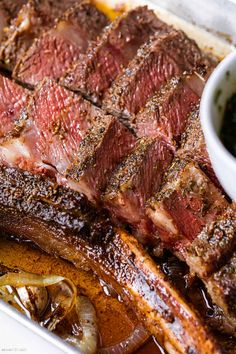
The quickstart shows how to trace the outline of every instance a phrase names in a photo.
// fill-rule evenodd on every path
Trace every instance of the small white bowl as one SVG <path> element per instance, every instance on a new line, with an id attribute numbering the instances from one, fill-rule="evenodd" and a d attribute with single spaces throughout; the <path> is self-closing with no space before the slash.
<path id="1" fill-rule="evenodd" d="M 222 125 L 226 103 L 232 94 L 236 92 L 236 49 L 220 63 L 213 72 L 208 80 L 203 92 L 200 107 L 200 116 L 207 147 L 212 164 L 216 174 L 220 182 L 227 193 L 236 202 L 236 159 L 224 146 L 219 137 L 220 130 Z"/>

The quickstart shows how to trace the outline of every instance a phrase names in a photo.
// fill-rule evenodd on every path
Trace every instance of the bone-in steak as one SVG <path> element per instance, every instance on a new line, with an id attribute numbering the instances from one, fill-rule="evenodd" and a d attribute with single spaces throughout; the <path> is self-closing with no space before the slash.
<path id="1" fill-rule="evenodd" d="M 107 17 L 94 7 L 89 1 L 81 1 L 75 6 L 68 10 L 63 17 L 59 20 L 54 28 L 45 33 L 39 38 L 35 39 L 33 44 L 17 64 L 12 75 L 22 82 L 33 86 L 46 77 L 57 79 L 63 76 L 73 63 L 79 59 L 80 54 L 84 53 L 87 49 L 88 45 L 91 40 L 95 40 L 101 31 L 108 23 Z"/>
<path id="2" fill-rule="evenodd" d="M 122 74 L 119 75 L 109 90 L 104 100 L 103 107 L 112 113 L 120 115 L 126 118 L 130 118 L 144 107 L 147 101 L 160 87 L 163 84 L 172 77 L 176 75 L 180 75 L 185 71 L 190 71 L 200 64 L 202 60 L 202 55 L 196 43 L 188 38 L 183 32 L 174 30 L 166 34 L 158 35 L 153 36 L 149 43 L 144 45 L 139 51 L 137 55 Z"/>
<path id="3" fill-rule="evenodd" d="M 137 313 L 144 321 L 149 331 L 157 337 L 164 346 L 170 345 L 181 353 L 187 353 L 191 347 L 191 352 L 214 354 L 220 354 L 220 349 L 197 315 L 185 302 L 166 279 L 162 272 L 132 236 L 114 228 L 105 214 L 97 210 L 80 194 L 58 186 L 51 181 L 40 176 L 35 176 L 23 171 L 1 167 L 0 172 L 0 225 L 5 232 L 13 233 L 19 237 L 26 237 L 34 242 L 45 251 L 68 260 L 77 266 L 81 266 L 81 255 L 99 277 L 112 284 L 121 296 L 133 306 Z"/>
<path id="4" fill-rule="evenodd" d="M 191 72 L 207 62 L 197 46 L 181 32 L 171 29 L 160 21 L 146 8 L 139 8 L 125 14 L 103 33 L 97 44 L 91 46 L 76 68 L 82 65 L 82 85 L 74 88 L 100 104 L 106 94 L 104 108 L 124 117 L 131 118 L 143 108 L 145 113 L 151 103 L 145 104 L 154 94 L 161 103 L 161 107 L 153 100 L 155 115 L 151 120 L 158 121 L 156 133 L 153 125 L 151 137 L 146 137 L 136 143 L 136 137 L 117 119 L 49 79 L 44 79 L 30 96 L 13 82 L 2 81 L 1 109 L 4 125 L 0 142 L 0 226 L 4 231 L 30 240 L 49 253 L 65 258 L 77 266 L 81 265 L 81 256 L 98 275 L 117 289 L 126 301 L 131 303 L 151 333 L 158 337 L 167 350 L 183 353 L 220 353 L 217 346 L 198 317 L 175 291 L 161 271 L 150 258 L 134 237 L 114 227 L 107 213 L 102 208 L 106 205 L 114 216 L 133 227 L 143 243 L 148 238 L 147 247 L 160 236 L 162 242 L 153 245 L 157 248 L 163 245 L 189 264 L 191 276 L 185 279 L 190 282 L 194 273 L 202 278 L 213 300 L 222 308 L 231 325 L 231 332 L 235 333 L 235 309 L 233 301 L 235 297 L 235 212 L 233 207 L 200 168 L 208 172 L 209 167 L 202 135 L 196 145 L 190 144 L 199 123 L 193 110 L 200 97 L 192 78 L 174 80 L 163 88 L 160 95 L 156 92 L 174 76 L 182 76 L 185 71 Z M 68 2 L 44 0 L 30 0 L 23 8 L 9 30 L 2 48 L 3 60 L 9 69 L 20 52 L 24 52 L 35 37 L 47 31 L 41 38 L 45 38 L 53 32 L 54 19 L 68 6 Z M 61 30 L 63 39 L 73 32 L 61 20 L 57 24 L 56 31 Z M 170 142 L 176 144 L 182 143 L 175 162 L 171 164 L 174 147 Z M 87 199 L 98 202 L 99 211 Z M 107 90 L 115 77 L 116 80 L 108 95 Z M 137 54 L 138 46 L 148 41 Z M 53 180 L 45 177 L 46 172 L 53 176 Z M 89 6 L 86 1 L 77 6 Z M 199 147 L 201 152 L 191 157 Z M 8 86 L 13 94 L 10 100 Z M 27 103 L 19 115 L 26 98 Z M 140 238 L 142 232 L 147 238 Z"/>
<path id="5" fill-rule="evenodd" d="M 85 58 L 82 58 L 68 73 L 62 81 L 62 84 L 73 90 L 81 92 L 95 102 L 100 103 L 105 93 L 115 78 L 135 55 L 139 47 L 148 40 L 149 37 L 157 31 L 159 33 L 167 30 L 168 26 L 157 18 L 153 11 L 147 9 L 147 7 L 138 7 L 121 16 L 110 25 L 101 37 L 97 44 L 89 49 Z"/>

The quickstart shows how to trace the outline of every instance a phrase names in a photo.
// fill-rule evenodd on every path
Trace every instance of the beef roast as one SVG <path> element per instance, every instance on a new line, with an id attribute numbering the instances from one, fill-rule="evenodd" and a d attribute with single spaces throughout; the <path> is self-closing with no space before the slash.
<path id="1" fill-rule="evenodd" d="M 117 18 L 104 33 L 96 45 L 91 47 L 87 53 L 86 57 L 81 59 L 68 73 L 61 83 L 73 90 L 82 92 L 87 97 L 88 97 L 96 103 L 100 103 L 105 93 L 113 81 L 116 77 L 134 56 L 141 45 L 147 41 L 149 37 L 157 31 L 162 32 L 167 30 L 168 26 L 157 18 L 153 11 L 147 9 L 147 7 L 137 7 Z"/>
<path id="2" fill-rule="evenodd" d="M 54 255 L 59 256 L 71 262 L 76 266 L 81 267 L 81 256 L 98 276 L 113 286 L 123 298 L 132 306 L 147 328 L 160 342 L 165 348 L 184 353 L 192 352 L 214 354 L 221 354 L 220 349 L 196 313 L 190 308 L 167 280 L 162 272 L 132 236 L 114 228 L 105 214 L 96 210 L 86 199 L 83 195 L 58 186 L 51 181 L 41 176 L 34 176 L 25 172 L 0 166 L 0 227 L 6 232 L 31 240 L 44 250 Z"/>
<path id="3" fill-rule="evenodd" d="M 110 116 L 105 116 L 101 119 L 99 118 L 82 141 L 78 149 L 76 158 L 66 172 L 67 182 L 70 187 L 85 194 L 90 200 L 99 201 L 101 192 L 103 191 L 110 177 L 112 171 L 121 160 L 125 156 L 130 152 L 133 147 L 136 140 L 132 133 L 114 117 Z"/>
<path id="4" fill-rule="evenodd" d="M 5 34 L 0 49 L 0 60 L 3 66 L 9 70 L 12 71 L 19 58 L 21 57 L 30 46 L 35 38 L 39 36 L 43 31 L 53 26 L 56 18 L 61 16 L 64 11 L 71 6 L 76 0 L 63 1 L 43 0 L 29 0 L 25 5 L 24 4 L 15 19 L 12 20 L 9 27 L 5 30 Z"/>
<path id="5" fill-rule="evenodd" d="M 145 107 L 135 118 L 133 122 L 134 128 L 139 137 L 148 136 L 155 136 L 160 133 L 169 139 L 171 143 L 178 142 L 187 124 L 189 115 L 199 102 L 202 89 L 204 85 L 201 78 L 195 73 L 191 74 L 186 74 L 180 77 L 174 77 L 157 93 L 148 101 Z"/>
<path id="6" fill-rule="evenodd" d="M 200 64 L 202 60 L 202 55 L 195 42 L 189 39 L 183 32 L 174 30 L 166 34 L 158 35 L 153 36 L 149 43 L 144 45 L 139 51 L 137 55 L 122 74 L 119 75 L 109 90 L 104 100 L 103 107 L 110 112 L 130 119 L 133 115 L 138 113 L 145 105 L 147 101 L 167 80 L 176 75 L 180 75 L 185 71 L 190 71 Z"/>
<path id="7" fill-rule="evenodd" d="M 224 197 L 221 193 L 213 184 L 194 162 L 180 161 L 177 158 L 173 163 L 169 171 L 164 184 L 160 192 L 150 200 L 147 208 L 147 212 L 158 229 L 161 237 L 168 247 L 179 248 L 181 253 L 185 242 L 192 242 L 201 231 L 206 224 L 212 221 L 226 209 L 228 204 Z"/>
<path id="8" fill-rule="evenodd" d="M 40 81 L 46 77 L 57 79 L 64 75 L 69 68 L 75 61 L 79 59 L 80 54 L 86 51 L 90 41 L 95 40 L 103 28 L 108 24 L 108 20 L 105 15 L 100 12 L 96 7 L 86 0 L 80 2 L 66 12 L 58 22 L 54 28 L 45 33 L 39 38 L 35 39 L 34 42 L 25 55 L 21 57 L 14 70 L 13 76 L 20 81 L 29 85 L 34 86 Z"/>
<path id="9" fill-rule="evenodd" d="M 15 122 L 17 118 L 19 118 L 21 111 L 25 105 L 29 94 L 28 90 L 25 89 L 17 84 L 12 80 L 1 75 L 0 76 L 0 139 L 2 138 L 14 129 Z"/>
<path id="10" fill-rule="evenodd" d="M 172 159 L 172 152 L 166 143 L 160 139 L 156 138 L 143 138 L 138 141 L 135 147 L 129 155 L 125 158 L 114 172 L 110 180 L 103 199 L 106 207 L 109 209 L 114 218 L 129 224 L 138 236 L 141 243 L 156 243 L 155 234 L 155 229 L 152 222 L 147 216 L 145 212 L 145 202 L 153 193 L 157 191 L 161 183 L 163 176 L 170 164 Z"/>

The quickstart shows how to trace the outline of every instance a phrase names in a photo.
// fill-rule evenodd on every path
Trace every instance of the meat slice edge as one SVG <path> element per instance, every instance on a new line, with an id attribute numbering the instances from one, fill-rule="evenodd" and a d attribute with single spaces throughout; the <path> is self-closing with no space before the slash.
<path id="1" fill-rule="evenodd" d="M 138 238 L 143 243 L 150 243 L 155 244 L 160 239 L 155 233 L 155 228 L 151 220 L 147 216 L 145 212 L 145 203 L 150 196 L 159 189 L 163 177 L 173 158 L 172 151 L 162 139 L 158 138 L 144 138 L 138 140 L 133 150 L 124 158 L 119 166 L 115 169 L 109 182 L 103 197 L 104 206 L 108 209 L 113 217 L 124 223 L 128 223 Z"/>
<path id="2" fill-rule="evenodd" d="M 33 43 L 26 53 L 22 56 L 14 68 L 13 75 L 16 79 L 31 86 L 34 86 L 46 77 L 57 79 L 63 76 L 72 64 L 77 61 L 82 53 L 85 53 L 90 42 L 96 40 L 99 34 L 108 23 L 106 16 L 98 10 L 89 2 L 85 0 L 80 2 L 66 12 L 57 22 L 54 28 L 42 34 L 39 38 L 35 39 Z"/>
<path id="3" fill-rule="evenodd" d="M 228 202 L 222 194 L 199 168 L 194 162 L 189 162 L 186 160 L 180 160 L 176 159 L 169 170 L 162 188 L 159 193 L 149 201 L 147 209 L 148 214 L 159 229 L 160 234 L 164 242 L 171 247 L 178 249 L 179 246 L 182 253 L 182 243 L 191 243 L 201 231 L 206 224 L 212 221 L 226 210 L 228 206 Z"/>
<path id="4" fill-rule="evenodd" d="M 228 209 L 217 218 L 206 226 L 187 249 L 186 261 L 192 270 L 193 270 L 203 279 L 208 277 L 218 270 L 221 266 L 225 264 L 232 254 L 236 245 L 236 217 L 235 208 L 229 205 Z"/>
<path id="5" fill-rule="evenodd" d="M 28 90 L 15 83 L 14 81 L 0 74 L 0 139 L 1 139 L 14 129 L 15 122 L 19 117 L 22 110 L 27 102 L 27 98 L 30 94 Z"/>
<path id="6" fill-rule="evenodd" d="M 61 82 L 65 86 L 75 91 L 79 91 L 95 103 L 100 104 L 107 90 L 115 78 L 135 55 L 139 47 L 148 40 L 149 37 L 157 31 L 162 32 L 167 31 L 169 27 L 155 16 L 153 11 L 144 6 L 133 9 L 117 18 L 105 31 L 97 43 L 91 46 L 87 52 L 85 57 L 80 60 L 75 66 L 71 68 Z"/>
<path id="7" fill-rule="evenodd" d="M 99 202 L 101 199 L 101 194 L 105 189 L 109 179 L 113 170 L 120 162 L 132 149 L 136 140 L 135 136 L 116 118 L 111 116 L 103 116 L 97 120 L 88 132 L 78 147 L 77 156 L 68 168 L 66 172 L 67 184 L 72 188 L 85 194 L 92 201 Z"/>
<path id="8" fill-rule="evenodd" d="M 203 60 L 202 54 L 196 43 L 187 37 L 183 32 L 174 30 L 168 33 L 160 35 L 158 34 L 153 36 L 148 43 L 141 47 L 136 56 L 124 71 L 116 79 L 106 95 L 104 99 L 103 106 L 108 112 L 122 116 L 127 119 L 132 119 L 145 105 L 148 99 L 165 83 L 173 76 L 180 75 L 185 71 L 190 71 L 202 64 Z"/>
<path id="9" fill-rule="evenodd" d="M 172 144 L 178 144 L 182 134 L 187 126 L 189 114 L 193 111 L 199 102 L 202 90 L 204 86 L 204 81 L 195 73 L 190 74 L 185 74 L 182 76 L 173 78 L 153 96 L 148 101 L 144 109 L 139 112 L 132 123 L 136 132 L 139 137 L 148 136 L 154 136 L 161 134 L 167 138 Z"/>
<path id="10" fill-rule="evenodd" d="M 76 0 L 53 2 L 53 3 L 49 0 L 28 0 L 26 4 L 23 5 L 16 17 L 11 22 L 8 28 L 6 29 L 3 41 L 0 48 L 0 59 L 1 63 L 7 70 L 12 71 L 18 60 L 30 46 L 35 38 L 39 36 L 43 31 L 53 26 L 56 18 L 60 17 L 65 10 L 71 6 Z"/>

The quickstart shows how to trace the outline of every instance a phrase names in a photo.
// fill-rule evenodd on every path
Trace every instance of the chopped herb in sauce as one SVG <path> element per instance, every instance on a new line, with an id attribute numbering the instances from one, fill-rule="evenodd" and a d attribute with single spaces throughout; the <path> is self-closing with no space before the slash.
<path id="1" fill-rule="evenodd" d="M 234 93 L 228 101 L 226 105 L 226 109 L 225 110 L 223 123 L 220 136 L 223 143 L 228 150 L 236 157 L 236 93 Z"/>

